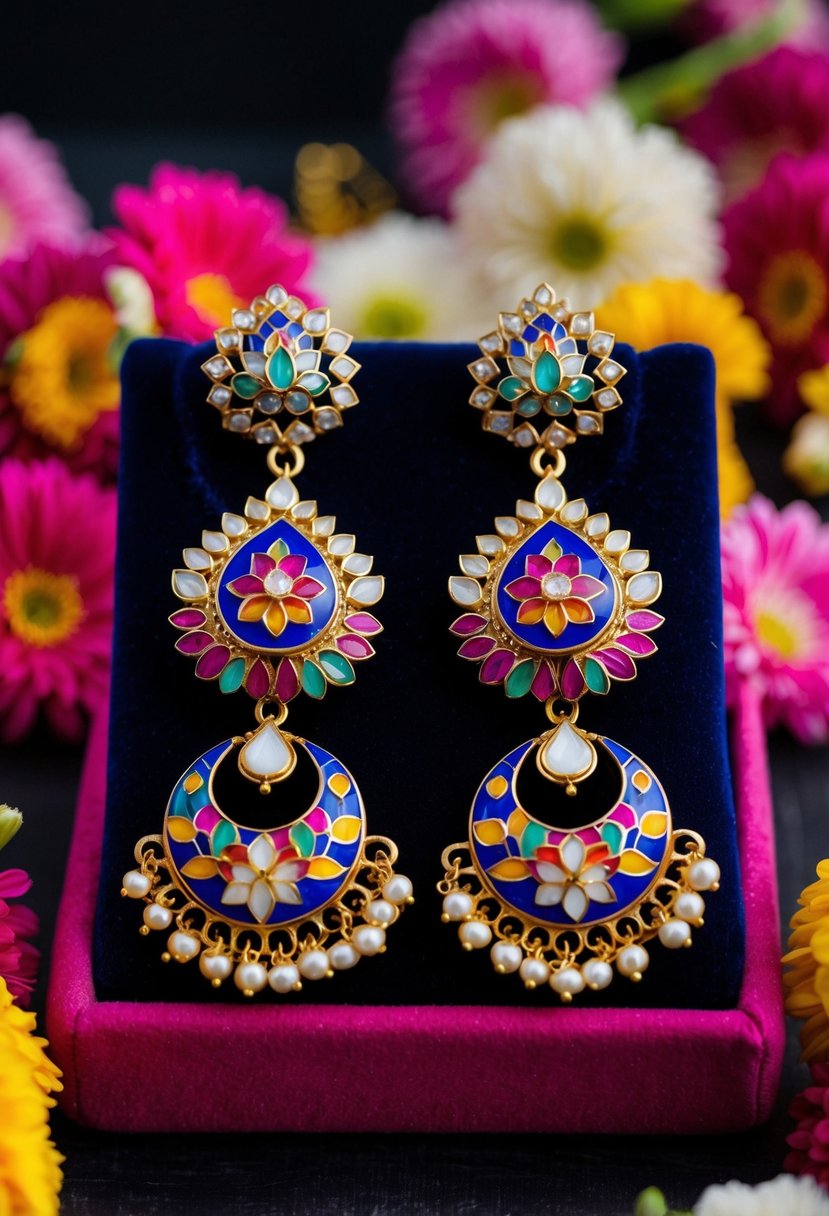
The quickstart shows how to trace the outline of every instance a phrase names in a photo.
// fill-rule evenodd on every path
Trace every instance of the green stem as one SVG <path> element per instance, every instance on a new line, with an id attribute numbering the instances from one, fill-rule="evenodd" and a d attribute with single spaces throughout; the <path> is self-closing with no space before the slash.
<path id="1" fill-rule="evenodd" d="M 673 60 L 653 66 L 620 81 L 616 91 L 637 122 L 660 121 L 667 117 L 690 111 L 698 105 L 707 90 L 727 71 L 759 57 L 775 47 L 802 22 L 806 14 L 806 0 L 781 0 L 766 16 L 747 27 L 742 27 L 689 51 Z"/>

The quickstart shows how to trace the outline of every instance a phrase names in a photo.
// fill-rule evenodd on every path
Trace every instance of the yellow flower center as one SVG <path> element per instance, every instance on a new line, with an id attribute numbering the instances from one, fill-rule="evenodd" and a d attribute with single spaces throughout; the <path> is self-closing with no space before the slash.
<path id="1" fill-rule="evenodd" d="M 427 311 L 416 297 L 388 293 L 375 295 L 365 304 L 357 331 L 362 336 L 383 339 L 399 339 L 416 338 L 424 332 L 428 319 Z"/>
<path id="2" fill-rule="evenodd" d="M 589 271 L 598 266 L 605 258 L 609 249 L 608 234 L 594 216 L 574 215 L 562 221 L 553 232 L 551 240 L 551 252 L 554 259 L 563 266 L 574 271 Z"/>
<path id="3" fill-rule="evenodd" d="M 39 315 L 36 325 L 17 340 L 10 364 L 10 394 L 26 428 L 40 435 L 50 444 L 68 451 L 76 448 L 101 413 L 117 409 L 119 402 L 119 381 L 109 355 L 118 330 L 111 308 L 104 301 L 86 297 L 65 297 L 46 306 Z"/>
<path id="4" fill-rule="evenodd" d="M 766 646 L 779 654 L 782 658 L 790 659 L 796 656 L 800 649 L 800 642 L 797 632 L 790 624 L 774 613 L 761 609 L 756 615 L 755 622 L 758 637 Z"/>
<path id="5" fill-rule="evenodd" d="M 760 284 L 758 300 L 759 310 L 766 323 L 773 341 L 783 346 L 799 346 L 809 338 L 816 323 L 825 311 L 827 303 L 827 285 L 824 273 L 817 261 L 805 252 L 795 250 L 780 254 L 773 258 L 766 269 Z"/>
<path id="6" fill-rule="evenodd" d="M 495 78 L 490 77 L 470 90 L 469 103 L 464 108 L 471 117 L 479 138 L 488 136 L 506 119 L 526 112 L 541 100 L 541 90 L 534 80 L 522 75 L 506 73 Z"/>
<path id="7" fill-rule="evenodd" d="M 58 575 L 33 567 L 16 571 L 8 577 L 3 588 L 3 605 L 12 632 L 27 644 L 38 647 L 54 647 L 75 633 L 84 615 L 84 608 L 75 577 L 70 575 Z"/>
<path id="8" fill-rule="evenodd" d="M 242 306 L 242 300 L 234 292 L 227 278 L 220 274 L 205 272 L 187 281 L 185 294 L 188 305 L 193 309 L 204 323 L 213 327 L 218 327 L 228 323 L 233 310 Z"/>

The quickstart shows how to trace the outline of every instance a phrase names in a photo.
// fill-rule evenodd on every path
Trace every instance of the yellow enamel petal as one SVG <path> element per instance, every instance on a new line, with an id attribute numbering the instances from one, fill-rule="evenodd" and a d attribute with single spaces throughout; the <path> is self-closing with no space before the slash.
<path id="1" fill-rule="evenodd" d="M 622 873 L 641 876 L 649 873 L 656 868 L 657 863 L 636 850 L 627 850 L 621 854 L 619 869 Z"/>
<path id="2" fill-rule="evenodd" d="M 191 794 L 197 791 L 204 784 L 202 776 L 198 773 L 191 773 L 186 778 L 184 782 L 184 788 L 187 793 Z"/>
<path id="3" fill-rule="evenodd" d="M 348 777 L 342 773 L 336 773 L 328 778 L 328 788 L 339 798 L 343 798 L 349 791 L 351 787 L 351 783 Z"/>
<path id="4" fill-rule="evenodd" d="M 182 868 L 182 874 L 188 878 L 199 879 L 205 879 L 213 877 L 217 872 L 217 863 L 214 858 L 203 856 L 199 856 L 190 859 Z"/>
<path id="5" fill-rule="evenodd" d="M 633 774 L 631 781 L 633 785 L 639 792 L 644 793 L 650 788 L 652 782 L 650 777 L 645 771 L 640 769 Z"/>
<path id="6" fill-rule="evenodd" d="M 197 830 L 192 821 L 184 817 L 174 816 L 168 819 L 167 826 L 168 832 L 172 839 L 178 842 L 189 842 L 196 836 Z"/>
<path id="7" fill-rule="evenodd" d="M 509 787 L 507 781 L 504 777 L 499 775 L 491 779 L 486 786 L 487 793 L 492 797 L 496 799 L 502 797 Z"/>
<path id="8" fill-rule="evenodd" d="M 307 872 L 308 876 L 316 878 L 331 878 L 340 875 L 345 868 L 329 857 L 322 856 L 311 859 Z"/>
<path id="9" fill-rule="evenodd" d="M 497 863 L 489 869 L 488 874 L 493 877 L 503 880 L 517 880 L 522 879 L 528 876 L 530 872 L 525 862 L 518 858 L 507 858 Z"/>
<path id="10" fill-rule="evenodd" d="M 520 808 L 516 808 L 510 816 L 507 822 L 507 830 L 509 834 L 516 838 L 520 837 L 530 820 L 524 811 Z"/>
<path id="11" fill-rule="evenodd" d="M 358 817 L 350 816 L 341 816 L 333 821 L 331 829 L 331 835 L 337 840 L 344 843 L 351 843 L 358 838 L 362 827 L 362 822 Z"/>
<path id="12" fill-rule="evenodd" d="M 489 845 L 499 844 L 504 838 L 506 833 L 504 823 L 500 820 L 486 820 L 475 823 L 473 831 L 476 837 L 482 844 Z"/>
<path id="13" fill-rule="evenodd" d="M 646 836 L 653 838 L 657 838 L 665 834 L 667 827 L 667 817 L 665 813 L 661 812 L 652 811 L 645 814 L 642 819 L 640 825 L 641 832 Z"/>

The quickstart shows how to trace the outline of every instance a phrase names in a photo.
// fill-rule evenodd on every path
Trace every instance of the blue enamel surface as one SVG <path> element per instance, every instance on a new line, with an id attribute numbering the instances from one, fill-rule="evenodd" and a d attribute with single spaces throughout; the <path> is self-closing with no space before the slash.
<path id="1" fill-rule="evenodd" d="M 354 842 L 345 844 L 325 835 L 316 835 L 313 857 L 324 854 L 344 867 L 343 873 L 330 879 L 303 878 L 296 883 L 303 904 L 276 904 L 267 925 L 274 926 L 309 916 L 330 902 L 345 884 L 360 852 L 365 834 L 365 822 L 361 799 L 353 779 L 339 760 L 318 745 L 306 742 L 305 747 L 320 772 L 322 790 L 319 799 L 308 808 L 321 807 L 332 822 L 343 815 L 362 819 L 362 830 Z M 231 740 L 225 740 L 205 753 L 183 773 L 170 796 L 166 815 L 184 814 L 191 819 L 203 806 L 212 805 L 225 819 L 229 819 L 209 796 L 209 783 L 213 770 L 232 745 Z M 246 905 L 225 905 L 220 901 L 226 887 L 226 880 L 218 874 L 213 879 L 181 879 L 200 902 L 220 917 L 250 925 L 259 924 Z M 167 835 L 165 822 L 165 840 L 172 861 L 178 872 L 190 860 L 199 855 L 211 856 L 208 837 L 201 831 L 193 841 L 184 843 L 174 841 Z M 350 790 L 341 799 L 328 788 L 328 779 L 335 774 L 344 774 L 350 781 Z M 184 780 L 195 771 L 203 777 L 204 785 L 191 796 L 184 789 Z M 249 845 L 262 832 L 238 826 L 239 843 Z M 264 832 L 280 830 L 284 825 Z"/>
<path id="2" fill-rule="evenodd" d="M 513 356 L 525 356 L 526 352 L 524 343 L 519 339 L 511 339 L 509 346 L 510 354 Z"/>
<path id="3" fill-rule="evenodd" d="M 556 653 L 585 645 L 600 634 L 612 617 L 615 603 L 614 584 L 612 574 L 586 540 L 556 520 L 548 520 L 531 533 L 507 562 L 500 577 L 496 593 L 496 601 L 499 613 L 511 632 L 521 641 L 533 649 L 547 653 Z M 528 556 L 541 553 L 550 540 L 556 540 L 564 554 L 575 554 L 581 561 L 581 573 L 591 575 L 604 583 L 605 591 L 589 601 L 595 616 L 594 622 L 587 624 L 568 623 L 558 638 L 554 638 L 542 621 L 535 625 L 521 624 L 516 620 L 520 602 L 508 595 L 505 589 L 508 584 L 525 574 L 525 563 Z"/>
<path id="4" fill-rule="evenodd" d="M 337 593 L 333 577 L 323 556 L 309 540 L 286 520 L 280 519 L 271 524 L 242 545 L 225 567 L 217 591 L 217 604 L 222 617 L 229 630 L 244 644 L 258 650 L 273 652 L 292 651 L 308 645 L 328 626 L 336 607 Z M 286 543 L 290 553 L 304 556 L 307 560 L 304 573 L 322 583 L 325 590 L 315 598 L 307 601 L 312 613 L 311 624 L 288 623 L 277 639 L 269 632 L 263 621 L 246 622 L 238 620 L 238 612 L 243 600 L 228 589 L 228 583 L 239 577 L 250 573 L 252 554 L 266 553 L 269 547 L 280 539 Z"/>
<path id="5" fill-rule="evenodd" d="M 622 771 L 622 791 L 619 801 L 594 823 L 599 830 L 619 803 L 623 803 L 635 813 L 637 823 L 625 832 L 623 848 L 635 848 L 658 863 L 662 862 L 670 841 L 670 820 L 669 807 L 663 791 L 649 767 L 626 748 L 608 738 L 599 740 L 618 762 Z M 518 747 L 493 767 L 480 786 L 472 806 L 470 826 L 486 820 L 502 820 L 505 824 L 518 804 L 513 792 L 513 779 L 516 771 L 535 744 L 530 740 Z M 575 923 L 560 905 L 546 906 L 535 904 L 535 897 L 539 884 L 533 876 L 517 880 L 503 880 L 487 875 L 487 882 L 503 901 L 540 923 L 571 926 Z M 590 902 L 580 925 L 615 915 L 642 898 L 651 886 L 659 872 L 658 867 L 646 875 L 614 874 L 607 880 L 617 899 L 612 903 Z M 496 845 L 481 844 L 470 829 L 470 848 L 480 870 L 485 874 L 498 862 L 520 854 L 520 849 L 512 837 Z M 644 814 L 653 811 L 668 813 L 667 831 L 657 839 L 639 834 L 639 822 Z M 487 790 L 488 784 L 498 775 L 507 781 L 509 787 L 500 798 L 493 797 Z M 631 777 L 641 769 L 651 777 L 651 787 L 643 794 L 632 784 Z M 550 830 L 566 833 L 549 825 Z"/>

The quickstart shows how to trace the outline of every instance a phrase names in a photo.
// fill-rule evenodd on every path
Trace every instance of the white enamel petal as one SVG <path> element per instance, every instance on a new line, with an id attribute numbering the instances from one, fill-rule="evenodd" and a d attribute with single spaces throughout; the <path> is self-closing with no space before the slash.
<path id="1" fill-rule="evenodd" d="M 569 835 L 560 847 L 560 851 L 563 861 L 572 874 L 579 874 L 584 861 L 586 851 L 583 841 L 577 836 Z"/>
<path id="2" fill-rule="evenodd" d="M 540 906 L 554 906 L 560 904 L 562 900 L 562 896 L 565 889 L 563 885 L 559 884 L 548 884 L 550 883 L 539 886 L 536 892 L 534 902 Z"/>
<path id="3" fill-rule="evenodd" d="M 567 522 L 578 522 L 584 519 L 588 512 L 587 503 L 582 499 L 578 499 L 572 501 L 562 508 L 561 513 L 561 518 Z"/>
<path id="4" fill-rule="evenodd" d="M 630 550 L 620 558 L 620 565 L 622 569 L 627 572 L 638 572 L 646 570 L 650 557 L 649 552 L 645 550 Z"/>
<path id="5" fill-rule="evenodd" d="M 481 586 L 473 579 L 468 577 L 452 576 L 449 580 L 449 593 L 453 600 L 460 605 L 467 607 L 476 605 L 481 600 Z"/>
<path id="6" fill-rule="evenodd" d="M 555 476 L 548 474 L 538 485 L 535 492 L 536 501 L 544 510 L 551 512 L 563 505 L 566 499 L 564 488 Z"/>
<path id="7" fill-rule="evenodd" d="M 227 512 L 222 515 L 222 528 L 226 535 L 233 539 L 238 537 L 244 534 L 248 527 L 247 522 L 242 516 Z"/>
<path id="8" fill-rule="evenodd" d="M 272 877 L 274 881 L 290 883 L 295 883 L 301 878 L 306 867 L 303 863 L 295 860 L 292 860 L 281 863 L 274 871 Z"/>
<path id="9" fill-rule="evenodd" d="M 245 506 L 245 514 L 248 519 L 259 521 L 263 521 L 269 519 L 270 515 L 270 510 L 268 504 L 253 497 L 248 497 Z"/>
<path id="10" fill-rule="evenodd" d="M 346 557 L 342 564 L 343 570 L 353 575 L 365 575 L 369 573 L 373 564 L 373 557 L 364 554 L 354 553 Z"/>
<path id="11" fill-rule="evenodd" d="M 254 776 L 264 779 L 274 777 L 287 771 L 291 766 L 294 754 L 292 749 L 282 734 L 272 721 L 266 721 L 241 748 L 238 760 L 243 769 Z"/>
<path id="12" fill-rule="evenodd" d="M 261 871 L 268 871 L 276 859 L 276 852 L 272 839 L 264 833 L 258 836 L 251 844 L 248 849 L 248 856 L 251 863 Z"/>
<path id="13" fill-rule="evenodd" d="M 236 864 L 231 867 L 233 882 L 249 884 L 256 880 L 257 876 L 257 872 L 248 865 L 240 864 Z"/>
<path id="14" fill-rule="evenodd" d="M 317 517 L 312 526 L 313 534 L 317 536 L 328 536 L 333 532 L 336 525 L 336 518 L 332 515 L 325 515 Z"/>
<path id="15" fill-rule="evenodd" d="M 280 881 L 275 883 L 274 886 L 278 903 L 297 905 L 302 903 L 302 896 L 292 884 Z"/>
<path id="16" fill-rule="evenodd" d="M 334 556 L 342 556 L 347 555 L 353 552 L 356 542 L 356 537 L 352 534 L 338 534 L 330 537 L 328 541 L 328 552 Z"/>
<path id="17" fill-rule="evenodd" d="M 661 575 L 653 570 L 634 575 L 627 584 L 627 595 L 634 604 L 646 605 L 651 603 L 658 598 L 661 592 Z"/>
<path id="18" fill-rule="evenodd" d="M 577 922 L 582 919 L 587 909 L 588 903 L 588 898 L 582 889 L 575 885 L 570 885 L 566 891 L 562 901 L 562 906 L 565 912 L 570 916 L 573 921 Z"/>
<path id="19" fill-rule="evenodd" d="M 348 589 L 347 598 L 350 603 L 366 606 L 371 606 L 377 603 L 382 597 L 384 589 L 384 577 L 375 575 L 356 578 Z"/>
<path id="20" fill-rule="evenodd" d="M 592 883 L 604 883 L 606 876 L 606 867 L 600 863 L 587 868 L 580 876 L 580 880 L 583 884 Z"/>
<path id="21" fill-rule="evenodd" d="M 226 905 L 243 905 L 247 903 L 250 887 L 250 883 L 230 882 L 226 887 L 222 895 L 221 902 Z"/>
<path id="22" fill-rule="evenodd" d="M 183 550 L 183 556 L 185 564 L 191 569 L 197 571 L 205 571 L 210 569 L 212 564 L 210 556 L 204 549 L 196 547 L 191 547 Z"/>
<path id="23" fill-rule="evenodd" d="M 489 560 L 483 555 L 466 554 L 459 557 L 460 567 L 464 574 L 474 578 L 485 578 L 489 571 Z"/>
<path id="24" fill-rule="evenodd" d="M 564 871 L 559 867 L 552 863 L 544 861 L 537 862 L 537 870 L 540 877 L 545 883 L 564 883 L 567 877 Z"/>
<path id="25" fill-rule="evenodd" d="M 556 777 L 574 777 L 589 771 L 595 758 L 595 750 L 590 742 L 579 732 L 572 727 L 568 721 L 564 719 L 552 734 L 540 753 L 541 762 L 546 770 Z"/>
<path id="26" fill-rule="evenodd" d="M 318 505 L 316 500 L 304 500 L 297 503 L 292 509 L 292 515 L 298 519 L 312 519 L 317 515 Z"/>
<path id="27" fill-rule="evenodd" d="M 299 500 L 299 494 L 291 479 L 283 475 L 270 485 L 266 493 L 266 499 L 270 506 L 277 510 L 284 511 L 295 505 Z"/>
<path id="28" fill-rule="evenodd" d="M 631 537 L 629 531 L 621 529 L 615 529 L 607 535 L 604 541 L 604 548 L 609 554 L 618 555 L 627 550 L 630 544 Z"/>
<path id="29" fill-rule="evenodd" d="M 268 882 L 259 879 L 251 886 L 248 901 L 248 906 L 252 914 L 260 923 L 264 923 L 270 915 L 275 904 L 274 894 Z"/>
<path id="30" fill-rule="evenodd" d="M 484 555 L 490 557 L 495 556 L 503 552 L 505 548 L 504 542 L 500 537 L 491 534 L 476 536 L 476 541 L 479 551 Z"/>
<path id="31" fill-rule="evenodd" d="M 208 589 L 206 581 L 201 574 L 188 570 L 174 570 L 173 575 L 173 588 L 176 595 L 183 600 L 198 600 L 206 597 Z"/>
<path id="32" fill-rule="evenodd" d="M 212 531 L 203 531 L 202 536 L 202 544 L 205 550 L 210 553 L 217 554 L 226 551 L 229 546 L 228 538 L 223 533 Z"/>
<path id="33" fill-rule="evenodd" d="M 584 884 L 584 888 L 590 900 L 600 903 L 608 903 L 615 902 L 615 896 L 611 888 L 604 882 L 589 882 Z"/>

